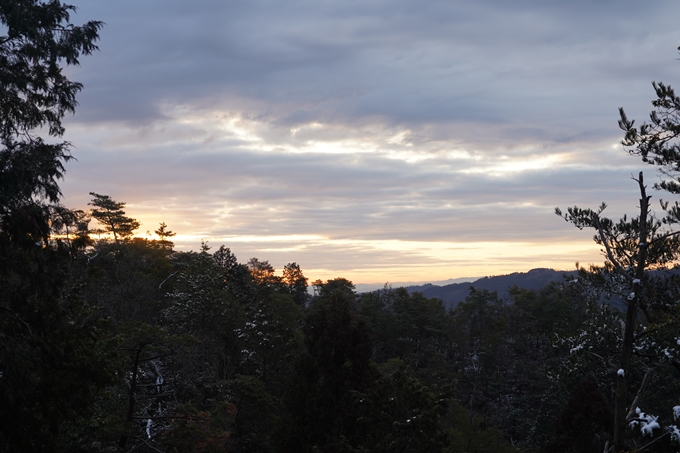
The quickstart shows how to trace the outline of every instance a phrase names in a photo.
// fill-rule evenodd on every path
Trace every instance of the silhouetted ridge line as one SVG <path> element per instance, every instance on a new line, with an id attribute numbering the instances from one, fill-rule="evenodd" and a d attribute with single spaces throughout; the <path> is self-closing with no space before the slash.
<path id="1" fill-rule="evenodd" d="M 564 275 L 575 276 L 577 271 L 559 271 L 543 268 L 539 268 L 524 272 L 518 272 L 506 275 L 484 277 L 471 282 L 464 282 L 441 286 L 426 284 L 405 287 L 410 293 L 421 292 L 425 296 L 431 298 L 438 298 L 442 300 L 447 308 L 452 307 L 465 300 L 469 293 L 470 287 L 492 291 L 497 291 L 498 295 L 502 298 L 508 295 L 508 289 L 513 286 L 530 290 L 537 290 L 554 281 L 564 281 Z"/>

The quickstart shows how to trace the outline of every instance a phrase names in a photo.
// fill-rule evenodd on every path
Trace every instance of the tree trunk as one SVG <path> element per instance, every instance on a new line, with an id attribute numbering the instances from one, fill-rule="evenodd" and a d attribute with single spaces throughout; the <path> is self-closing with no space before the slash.
<path id="1" fill-rule="evenodd" d="M 638 308 L 640 304 L 640 289 L 646 266 L 647 245 L 647 221 L 650 197 L 646 195 L 646 189 L 643 182 L 643 173 L 640 171 L 638 182 L 641 195 L 640 201 L 639 234 L 639 242 L 635 276 L 632 284 L 627 306 L 619 373 L 617 371 L 614 434 L 613 442 L 614 452 L 618 453 L 624 450 L 625 436 L 627 424 L 628 404 L 628 387 L 630 376 L 630 364 L 632 356 L 634 343 L 634 333 Z"/>

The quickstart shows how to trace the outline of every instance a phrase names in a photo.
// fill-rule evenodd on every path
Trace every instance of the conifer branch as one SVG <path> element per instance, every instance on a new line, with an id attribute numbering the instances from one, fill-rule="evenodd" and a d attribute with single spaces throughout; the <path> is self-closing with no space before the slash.
<path id="1" fill-rule="evenodd" d="M 633 280 L 633 277 L 629 275 L 617 260 L 614 256 L 610 246 L 609 241 L 605 233 L 599 218 L 598 214 L 593 212 L 592 217 L 593 222 L 598 231 L 601 240 L 605 248 L 606 253 L 609 260 L 615 267 L 624 278 L 626 278 L 631 284 Z"/>

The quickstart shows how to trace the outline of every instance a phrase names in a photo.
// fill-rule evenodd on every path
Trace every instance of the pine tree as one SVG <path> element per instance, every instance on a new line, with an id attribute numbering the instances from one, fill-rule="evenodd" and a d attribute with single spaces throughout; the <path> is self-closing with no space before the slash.
<path id="1" fill-rule="evenodd" d="M 167 224 L 165 222 L 161 222 L 158 229 L 154 230 L 154 232 L 160 239 L 159 241 L 161 245 L 168 250 L 172 250 L 174 243 L 168 239 L 173 237 L 177 234 L 167 228 Z"/>
<path id="2" fill-rule="evenodd" d="M 96 219 L 104 228 L 97 231 L 112 234 L 115 242 L 118 242 L 119 238 L 124 239 L 131 237 L 135 230 L 139 228 L 140 224 L 137 220 L 126 216 L 123 209 L 127 204 L 123 202 L 116 202 L 107 195 L 101 195 L 90 191 L 90 195 L 94 197 L 89 205 L 94 206 L 91 213 L 92 217 Z"/>
<path id="3" fill-rule="evenodd" d="M 640 193 L 638 214 L 631 218 L 625 216 L 616 222 L 604 216 L 605 204 L 596 209 L 569 208 L 565 214 L 558 208 L 555 212 L 580 229 L 591 228 L 595 230 L 595 240 L 601 247 L 606 260 L 604 266 L 592 266 L 590 270 L 581 269 L 581 275 L 607 293 L 614 295 L 624 307 L 623 332 L 619 338 L 620 350 L 618 368 L 615 372 L 615 398 L 613 451 L 618 452 L 630 445 L 628 440 L 633 434 L 630 428 L 637 419 L 636 407 L 647 391 L 650 380 L 661 364 L 670 363 L 680 370 L 680 348 L 674 339 L 679 323 L 680 306 L 676 299 L 678 284 L 675 277 L 658 273 L 676 263 L 680 255 L 680 231 L 675 230 L 680 222 L 680 204 L 660 201 L 663 217 L 656 217 L 650 203 L 652 197 L 648 193 L 641 171 L 636 181 Z M 658 167 L 663 179 L 654 187 L 675 194 L 680 194 L 680 99 L 669 85 L 653 82 L 657 97 L 652 103 L 655 108 L 650 115 L 650 120 L 637 128 L 621 108 L 619 126 L 626 132 L 622 143 L 629 153 L 641 156 L 642 161 Z M 647 359 L 644 365 L 639 364 L 641 355 Z M 636 366 L 642 369 L 642 373 L 633 371 Z"/>

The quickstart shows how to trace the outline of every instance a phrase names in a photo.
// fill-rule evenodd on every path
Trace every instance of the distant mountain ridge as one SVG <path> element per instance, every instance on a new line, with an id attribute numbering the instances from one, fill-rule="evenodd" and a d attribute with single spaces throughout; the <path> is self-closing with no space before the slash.
<path id="1" fill-rule="evenodd" d="M 469 293 L 470 287 L 492 291 L 497 291 L 500 298 L 508 295 L 508 289 L 513 286 L 525 289 L 534 290 L 539 289 L 553 281 L 562 282 L 565 276 L 575 277 L 577 271 L 560 271 L 544 268 L 538 268 L 525 272 L 518 272 L 506 275 L 485 277 L 469 282 L 456 283 L 440 286 L 430 284 L 407 286 L 406 289 L 410 292 L 420 292 L 428 298 L 440 298 L 447 307 L 452 307 L 465 300 Z"/>
<path id="2" fill-rule="evenodd" d="M 445 280 L 431 281 L 427 282 L 421 281 L 398 281 L 394 282 L 392 281 L 376 283 L 359 283 L 355 284 L 356 291 L 359 293 L 365 293 L 383 289 L 386 284 L 394 288 L 400 288 L 402 287 L 407 288 L 413 286 L 422 286 L 426 284 L 437 286 L 444 286 L 456 283 L 466 283 L 475 281 L 483 277 L 477 276 L 467 276 L 469 277 L 451 278 Z"/>

